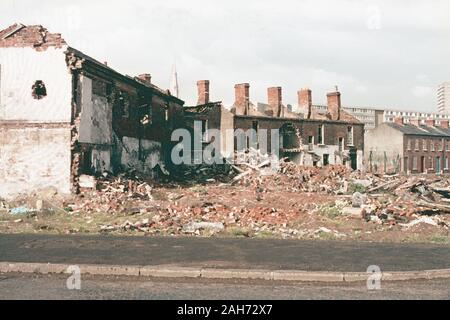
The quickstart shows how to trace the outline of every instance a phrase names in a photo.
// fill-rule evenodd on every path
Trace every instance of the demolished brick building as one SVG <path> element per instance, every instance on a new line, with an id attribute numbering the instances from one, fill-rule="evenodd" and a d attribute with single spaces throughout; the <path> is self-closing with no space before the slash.
<path id="1" fill-rule="evenodd" d="M 363 170 L 364 142 L 364 124 L 343 110 L 341 106 L 341 95 L 337 90 L 327 95 L 328 104 L 325 112 L 313 108 L 311 90 L 303 89 L 298 92 L 299 106 L 308 110 L 305 114 L 295 113 L 282 103 L 282 87 L 268 87 L 268 104 L 259 104 L 259 109 L 250 100 L 250 85 L 246 83 L 235 85 L 235 103 L 229 108 L 225 107 L 222 102 L 210 102 L 209 80 L 202 80 L 197 83 L 199 96 L 197 106 L 185 107 L 186 115 L 191 124 L 196 120 L 202 122 L 202 132 L 212 129 L 220 129 L 220 150 L 223 155 L 229 156 L 239 149 L 236 136 L 232 137 L 225 137 L 225 133 L 228 129 L 256 132 L 256 137 L 261 129 L 267 130 L 267 136 L 263 137 L 264 141 L 259 140 L 252 144 L 248 137 L 244 149 L 252 147 L 258 149 L 260 144 L 264 143 L 269 153 L 277 152 L 280 157 L 287 157 L 297 164 L 309 166 L 323 166 L 335 164 L 345 165 L 355 170 Z M 279 150 L 271 150 L 271 130 L 277 131 L 279 135 Z M 211 141 L 203 137 L 204 145 Z"/>
<path id="2" fill-rule="evenodd" d="M 149 174 L 157 167 L 164 171 L 166 167 L 170 167 L 171 131 L 183 126 L 183 101 L 152 84 L 150 74 L 144 74 L 137 77 L 125 76 L 68 45 L 60 35 L 51 33 L 41 26 L 29 26 L 15 24 L 0 32 L 0 197 L 6 197 L 13 194 L 24 193 L 51 186 L 61 193 L 77 192 L 79 176 L 84 173 L 93 174 L 109 171 L 114 173 L 130 168 Z"/>

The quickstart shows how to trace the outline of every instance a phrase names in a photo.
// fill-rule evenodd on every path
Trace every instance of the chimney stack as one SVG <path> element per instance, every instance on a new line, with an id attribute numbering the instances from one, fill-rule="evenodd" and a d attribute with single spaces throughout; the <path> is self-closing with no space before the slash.
<path id="1" fill-rule="evenodd" d="M 327 104 L 328 112 L 330 113 L 332 121 L 333 120 L 340 120 L 341 102 L 341 95 L 339 91 L 338 91 L 336 86 L 336 91 L 327 94 Z"/>
<path id="2" fill-rule="evenodd" d="M 442 128 L 449 129 L 449 120 L 441 120 L 440 123 L 440 125 Z"/>
<path id="3" fill-rule="evenodd" d="M 203 105 L 209 103 L 209 80 L 199 80 L 201 81 L 197 81 L 198 94 L 198 98 L 197 105 Z"/>
<path id="4" fill-rule="evenodd" d="M 268 88 L 268 103 L 272 111 L 272 116 L 274 117 L 278 117 L 282 116 L 282 88 L 280 87 L 272 87 Z"/>
<path id="5" fill-rule="evenodd" d="M 410 124 L 418 127 L 420 126 L 420 119 L 416 118 L 417 119 L 410 119 Z"/>
<path id="6" fill-rule="evenodd" d="M 312 92 L 309 88 L 305 88 L 303 89 L 302 89 L 297 92 L 298 96 L 298 105 L 300 109 L 300 112 L 304 113 L 306 119 L 310 119 L 312 115 Z"/>
<path id="7" fill-rule="evenodd" d="M 435 126 L 435 120 L 433 119 L 427 119 L 425 120 L 426 126 L 433 127 Z"/>
<path id="8" fill-rule="evenodd" d="M 249 97 L 249 87 L 250 87 L 249 83 L 244 83 L 240 84 L 236 84 L 235 87 L 235 101 L 234 105 L 236 111 L 234 112 L 238 115 L 248 115 L 249 113 L 249 106 L 250 102 Z"/>
<path id="9" fill-rule="evenodd" d="M 401 117 L 395 117 L 394 119 L 394 123 L 395 123 L 402 126 L 404 125 L 404 121 L 403 117 L 399 116 Z"/>
<path id="10" fill-rule="evenodd" d="M 143 74 L 142 74 L 138 76 L 138 80 L 139 79 L 144 83 L 150 85 L 151 83 L 151 75 L 147 73 Z"/>

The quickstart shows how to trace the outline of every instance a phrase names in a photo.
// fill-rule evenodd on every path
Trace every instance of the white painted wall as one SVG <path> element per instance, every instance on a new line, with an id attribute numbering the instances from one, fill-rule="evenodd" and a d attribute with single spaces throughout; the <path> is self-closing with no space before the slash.
<path id="1" fill-rule="evenodd" d="M 102 144 L 110 145 L 112 142 L 112 108 L 109 104 L 106 97 L 99 96 L 92 93 L 92 80 L 86 76 L 82 76 L 81 79 L 81 99 L 82 103 L 81 108 L 80 123 L 79 136 L 79 140 L 81 143 Z"/>
<path id="2" fill-rule="evenodd" d="M 38 52 L 32 48 L 0 48 L 0 63 L 1 67 L 0 84 L 0 120 L 18 120 L 32 122 L 70 122 L 71 118 L 71 75 L 66 65 L 64 52 L 66 48 L 55 49 L 50 47 L 45 51 Z M 37 100 L 32 97 L 32 87 L 36 80 L 42 80 L 46 87 L 47 91 L 47 95 L 44 99 Z"/>
<path id="3" fill-rule="evenodd" d="M 15 195 L 23 193 L 31 193 L 47 187 L 55 187 L 62 194 L 70 194 L 70 179 L 71 153 L 70 147 L 71 139 L 70 128 L 40 128 L 36 127 L 24 128 L 10 128 L 0 127 L 0 197 L 7 199 Z"/>

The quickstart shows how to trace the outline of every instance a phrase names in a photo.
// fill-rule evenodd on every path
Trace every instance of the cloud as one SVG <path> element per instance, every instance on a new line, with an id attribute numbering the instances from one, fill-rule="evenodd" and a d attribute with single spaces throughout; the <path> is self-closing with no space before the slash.
<path id="1" fill-rule="evenodd" d="M 412 88 L 412 92 L 415 97 L 420 98 L 424 98 L 432 96 L 433 92 L 433 88 L 428 86 L 415 86 Z"/>
<path id="2" fill-rule="evenodd" d="M 54 32 L 60 32 L 71 45 L 123 72 L 132 75 L 145 72 L 151 73 L 156 84 L 165 88 L 169 86 L 172 65 L 176 62 L 179 76 L 181 97 L 191 104 L 196 102 L 196 80 L 207 78 L 211 80 L 211 98 L 232 102 L 234 97 L 233 84 L 250 81 L 252 101 L 265 101 L 267 86 L 282 85 L 285 103 L 296 103 L 296 91 L 302 87 L 311 87 L 317 103 L 324 102 L 326 91 L 337 85 L 342 89 L 344 104 L 376 106 L 396 106 L 400 108 L 433 110 L 436 106 L 434 89 L 439 83 L 449 79 L 450 21 L 447 17 L 450 7 L 450 0 L 393 0 L 281 0 L 277 3 L 253 0 L 209 1 L 205 0 L 99 1 L 80 0 L 70 4 L 55 0 L 41 0 L 38 7 L 30 0 L 17 1 L 2 0 L 0 4 L 1 28 L 18 21 L 28 24 L 42 24 Z"/>

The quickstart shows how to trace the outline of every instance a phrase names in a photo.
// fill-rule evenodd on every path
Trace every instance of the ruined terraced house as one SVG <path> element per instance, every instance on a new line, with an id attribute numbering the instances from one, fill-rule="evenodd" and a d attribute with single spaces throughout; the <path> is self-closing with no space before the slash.
<path id="1" fill-rule="evenodd" d="M 213 102 L 210 98 L 210 84 L 208 80 L 202 80 L 197 82 L 198 90 L 198 101 L 196 106 L 186 107 L 186 118 L 190 120 L 191 125 L 195 121 L 202 121 L 202 132 L 212 129 L 220 129 L 221 136 L 217 137 L 220 141 L 220 150 L 222 154 L 229 157 L 234 151 L 252 148 L 259 149 L 264 145 L 263 149 L 269 153 L 276 153 L 281 157 L 286 157 L 298 164 L 308 166 L 345 165 L 354 170 L 363 170 L 364 150 L 364 124 L 348 113 L 341 107 L 341 94 L 336 90 L 327 94 L 327 109 L 319 110 L 312 105 L 312 92 L 308 89 L 302 89 L 298 91 L 298 110 L 304 112 L 294 112 L 282 102 L 282 87 L 272 87 L 267 89 L 268 98 L 266 103 L 253 103 L 250 99 L 250 85 L 246 83 L 235 85 L 235 103 L 231 106 L 224 106 L 221 101 Z M 277 131 L 279 143 L 274 143 L 271 135 Z M 233 137 L 225 133 L 228 129 L 235 133 Z M 279 150 L 271 150 L 275 145 Z M 263 130 L 265 135 L 259 135 Z M 211 141 L 204 141 L 205 145 Z"/>
<path id="2" fill-rule="evenodd" d="M 82 173 L 91 174 L 109 171 L 114 173 L 131 168 L 150 174 L 158 168 L 163 171 L 170 169 L 170 133 L 183 124 L 183 101 L 152 84 L 149 73 L 134 77 L 124 75 L 69 46 L 59 34 L 51 33 L 41 25 L 29 26 L 15 24 L 0 32 L 0 197 L 6 197 L 16 193 L 21 193 L 52 186 L 62 193 L 69 193 L 78 189 L 78 178 Z"/>

